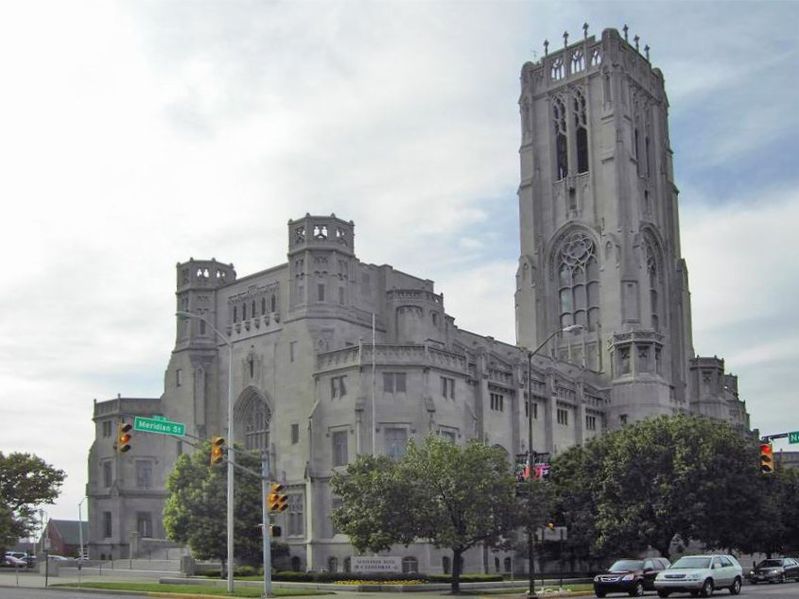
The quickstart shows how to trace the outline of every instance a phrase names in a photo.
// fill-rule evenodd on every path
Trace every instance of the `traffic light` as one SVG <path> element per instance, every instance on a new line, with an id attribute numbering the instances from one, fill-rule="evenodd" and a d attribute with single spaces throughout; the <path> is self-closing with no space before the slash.
<path id="1" fill-rule="evenodd" d="M 287 497 L 284 493 L 283 495 L 284 487 L 281 483 L 271 483 L 271 489 L 267 497 L 267 505 L 270 512 L 284 512 L 287 508 Z"/>
<path id="2" fill-rule="evenodd" d="M 774 461 L 772 444 L 769 442 L 760 443 L 760 469 L 762 473 L 774 473 Z"/>
<path id="3" fill-rule="evenodd" d="M 129 423 L 119 423 L 118 428 L 116 448 L 119 453 L 125 453 L 131 449 L 131 444 L 132 436 L 130 432 L 133 426 Z"/>
<path id="4" fill-rule="evenodd" d="M 225 438 L 218 436 L 213 436 L 211 441 L 210 464 L 211 466 L 219 464 L 224 461 L 224 450 Z"/>

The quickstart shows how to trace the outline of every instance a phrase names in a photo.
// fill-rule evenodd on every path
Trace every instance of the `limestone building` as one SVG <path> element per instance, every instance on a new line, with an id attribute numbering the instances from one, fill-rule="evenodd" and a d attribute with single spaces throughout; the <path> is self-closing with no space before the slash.
<path id="1" fill-rule="evenodd" d="M 288 487 L 289 509 L 280 516 L 296 569 L 344 570 L 354 550 L 332 525 L 328 514 L 336 504 L 328 479 L 362 453 L 402 454 L 408 440 L 436 433 L 460 444 L 472 438 L 502 447 L 510 458 L 527 451 L 527 409 L 532 409 L 535 451 L 555 453 L 609 430 L 649 416 L 685 412 L 704 414 L 748 430 L 748 415 L 737 394 L 736 377 L 725 373 L 722 359 L 696 357 L 693 351 L 687 269 L 679 248 L 678 191 L 673 179 L 663 75 L 632 45 L 611 28 L 598 39 L 588 36 L 521 68 L 520 254 L 515 295 L 517 346 L 458 328 L 431 280 L 361 261 L 355 251 L 355 224 L 334 216 L 304 216 L 287 223 L 287 262 L 240 278 L 232 266 L 212 259 L 181 262 L 176 267 L 176 310 L 192 312 L 206 320 L 175 320 L 175 342 L 160 399 L 117 398 L 95 404 L 96 438 L 89 457 L 90 557 L 125 557 L 158 547 L 164 534 L 161 518 L 165 480 L 178 455 L 190 448 L 170 437 L 139 434 L 133 450 L 119 457 L 113 450 L 116 423 L 136 415 L 160 415 L 187 424 L 187 432 L 199 438 L 229 434 L 226 421 L 228 383 L 234 400 L 233 438 L 247 448 L 269 450 L 274 476 Z M 420 544 L 395 550 L 407 570 L 447 572 L 449 554 Z M 491 556 L 476 550 L 466 556 L 466 571 L 510 569 L 512 555 Z M 532 358 L 532 389 L 527 388 L 528 349 L 536 348 L 552 334 L 575 323 L 579 331 L 559 334 Z"/>

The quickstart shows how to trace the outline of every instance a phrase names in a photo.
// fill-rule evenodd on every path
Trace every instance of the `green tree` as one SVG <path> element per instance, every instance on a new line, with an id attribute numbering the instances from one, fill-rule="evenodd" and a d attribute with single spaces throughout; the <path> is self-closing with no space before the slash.
<path id="1" fill-rule="evenodd" d="M 226 484 L 228 464 L 210 467 L 209 462 L 211 442 L 205 442 L 193 454 L 184 454 L 179 457 L 167 481 L 168 496 L 164 508 L 164 524 L 167 536 L 173 541 L 188 544 L 194 556 L 200 559 L 218 559 L 225 565 L 227 554 L 226 521 Z M 245 563 L 254 565 L 262 562 L 262 540 L 259 529 L 262 519 L 262 491 L 260 478 L 237 470 L 234 501 L 234 517 L 235 557 Z M 236 463 L 256 472 L 260 472 L 260 458 L 236 448 Z"/>
<path id="2" fill-rule="evenodd" d="M 601 469 L 606 451 L 605 445 L 590 442 L 584 446 L 575 448 L 559 455 L 554 461 L 550 472 L 549 483 L 553 497 L 553 508 L 555 520 L 567 527 L 569 533 L 565 544 L 570 553 L 584 560 L 602 559 L 606 555 L 594 542 L 598 535 L 596 527 L 597 501 L 601 479 L 597 474 Z"/>
<path id="3" fill-rule="evenodd" d="M 517 506 L 515 513 L 515 525 L 519 528 L 515 529 L 513 548 L 528 560 L 532 549 L 535 558 L 535 534 L 537 530 L 542 529 L 553 520 L 554 501 L 553 488 L 547 481 L 531 479 L 516 484 Z M 538 553 L 539 559 L 542 554 Z"/>
<path id="4" fill-rule="evenodd" d="M 748 553 L 763 552 L 769 556 L 775 553 L 790 554 L 799 552 L 799 503 L 796 499 L 799 495 L 799 469 L 778 467 L 773 474 L 762 475 L 758 477 L 758 491 L 756 499 L 743 514 L 743 521 L 747 524 L 743 528 L 746 534 L 746 543 L 741 547 Z"/>
<path id="5" fill-rule="evenodd" d="M 408 544 L 416 538 L 427 540 L 437 547 L 451 549 L 453 557 L 452 593 L 459 592 L 462 554 L 470 548 L 481 543 L 489 547 L 503 546 L 508 543 L 515 523 L 514 517 L 516 509 L 515 484 L 504 450 L 473 442 L 460 446 L 430 435 L 421 446 L 411 442 L 404 457 L 395 463 L 385 457 L 362 456 L 348 467 L 346 474 L 335 474 L 332 483 L 333 490 L 342 500 L 342 506 L 334 512 L 333 519 L 339 529 L 350 536 L 352 543 L 360 550 L 385 551 L 396 543 Z"/>
<path id="6" fill-rule="evenodd" d="M 757 475 L 754 443 L 722 422 L 694 416 L 679 415 L 646 420 L 594 439 L 583 447 L 572 448 L 554 461 L 553 478 L 561 507 L 568 515 L 577 530 L 569 531 L 582 539 L 595 538 L 593 551 L 599 555 L 643 550 L 650 545 L 668 558 L 671 540 L 677 535 L 684 539 L 694 539 L 715 547 L 736 548 L 746 543 L 745 530 L 740 524 L 740 517 L 757 499 Z M 585 511 L 581 516 L 568 503 L 574 497 L 576 509 Z"/>
<path id="7" fill-rule="evenodd" d="M 5 455 L 0 451 L 0 546 L 5 546 L 16 542 L 19 538 L 30 534 L 35 524 L 35 515 L 37 507 L 43 504 L 52 504 L 60 493 L 60 488 L 66 476 L 64 470 L 56 469 L 34 454 L 16 452 Z"/>

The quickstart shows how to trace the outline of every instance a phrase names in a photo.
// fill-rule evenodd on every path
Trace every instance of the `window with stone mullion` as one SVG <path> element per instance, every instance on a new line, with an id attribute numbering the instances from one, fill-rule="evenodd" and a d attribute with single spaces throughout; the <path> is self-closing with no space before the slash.
<path id="1" fill-rule="evenodd" d="M 559 313 L 561 328 L 579 323 L 589 331 L 595 331 L 599 324 L 599 270 L 594 251 L 594 244 L 580 232 L 572 235 L 563 243 L 558 255 L 560 261 L 558 270 L 559 290 Z"/>

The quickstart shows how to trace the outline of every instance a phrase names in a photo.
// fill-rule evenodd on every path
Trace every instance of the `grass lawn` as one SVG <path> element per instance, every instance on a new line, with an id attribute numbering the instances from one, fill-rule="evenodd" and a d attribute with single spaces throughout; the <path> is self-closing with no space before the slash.
<path id="1" fill-rule="evenodd" d="M 210 595 L 225 597 L 262 597 L 263 587 L 237 587 L 233 595 L 229 595 L 225 587 L 193 584 L 189 585 L 129 582 L 87 582 L 80 584 L 82 588 L 135 591 L 160 595 L 167 594 Z M 273 594 L 278 597 L 285 596 L 318 595 L 333 594 L 309 589 L 289 589 L 273 588 Z M 54 586 L 75 588 L 80 586 L 76 583 L 53 585 Z"/>

